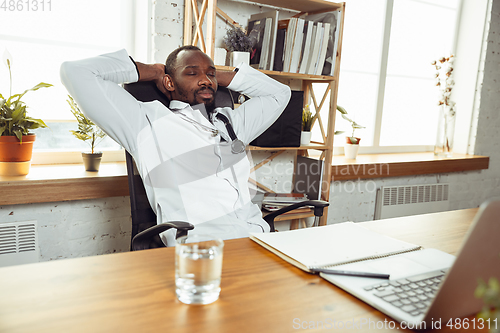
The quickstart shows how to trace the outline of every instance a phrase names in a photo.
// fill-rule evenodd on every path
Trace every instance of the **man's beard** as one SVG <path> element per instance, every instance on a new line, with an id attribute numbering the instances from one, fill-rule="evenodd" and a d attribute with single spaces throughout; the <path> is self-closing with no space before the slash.
<path id="1" fill-rule="evenodd" d="M 205 104 L 205 108 L 207 112 L 210 115 L 213 111 L 214 113 L 215 107 L 215 99 L 215 98 L 211 100 L 213 101 L 209 101 L 205 103 L 203 104 Z"/>
<path id="2" fill-rule="evenodd" d="M 205 90 L 209 90 L 213 93 L 213 97 L 210 101 L 210 99 L 203 99 L 202 102 L 205 106 L 206 112 L 210 115 L 215 109 L 215 100 L 216 92 L 213 88 L 209 87 L 203 87 L 199 89 L 195 91 L 194 90 L 193 97 L 194 103 L 191 103 L 191 107 L 193 105 L 200 104 L 196 101 L 196 97 L 198 93 L 203 91 Z"/>

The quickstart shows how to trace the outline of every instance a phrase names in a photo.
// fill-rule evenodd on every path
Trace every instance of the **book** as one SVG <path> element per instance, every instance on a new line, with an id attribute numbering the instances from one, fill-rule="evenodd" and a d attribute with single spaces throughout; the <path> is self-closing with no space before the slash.
<path id="1" fill-rule="evenodd" d="M 263 200 L 263 204 L 281 204 L 288 205 L 300 202 L 309 200 L 306 194 L 302 193 L 266 193 Z"/>
<path id="2" fill-rule="evenodd" d="M 307 72 L 306 70 L 307 75 L 308 74 L 314 74 L 315 72 L 316 67 L 322 42 L 322 39 L 324 31 L 323 26 L 321 22 L 316 22 L 317 28 L 315 38 L 313 42 L 313 50 L 309 60 Z"/>
<path id="3" fill-rule="evenodd" d="M 340 26 L 339 26 L 342 19 L 342 13 L 340 12 L 336 12 L 336 24 L 333 42 L 334 46 L 332 53 L 331 63 L 330 67 L 330 75 L 332 76 L 334 75 L 336 60 L 337 59 L 338 45 Z M 329 70 L 328 69 L 328 63 L 329 59 L 327 53 L 327 57 L 325 63 L 324 72 Z M 324 74 L 327 75 L 329 74 Z"/>
<path id="4" fill-rule="evenodd" d="M 323 26 L 327 23 L 329 23 L 329 32 L 328 45 L 326 49 L 326 53 L 325 60 L 319 65 L 320 71 L 316 72 L 320 75 L 333 75 L 336 57 L 338 41 L 338 36 L 340 28 L 341 16 L 341 12 L 336 11 L 314 14 L 307 16 L 307 19 L 313 21 L 322 22 Z"/>
<path id="5" fill-rule="evenodd" d="M 306 65 L 305 63 L 305 68 L 303 73 L 301 74 L 307 74 L 308 72 L 312 57 L 313 57 L 314 49 L 315 45 L 314 44 L 316 41 L 317 29 L 318 27 L 316 23 L 310 22 L 313 23 L 313 27 L 311 39 L 311 45 L 310 47 L 308 59 Z"/>
<path id="6" fill-rule="evenodd" d="M 293 230 L 276 233 L 252 233 L 249 238 L 288 262 L 305 271 L 309 272 L 315 268 L 331 268 L 335 266 L 354 262 L 379 258 L 421 249 L 421 246 L 398 240 L 372 231 L 352 222 L 345 222 L 331 225 Z"/>
<path id="7" fill-rule="evenodd" d="M 303 44 L 304 28 L 304 23 L 305 23 L 304 19 L 297 18 L 296 30 L 291 51 L 292 53 L 291 57 L 290 64 L 289 72 L 296 73 L 298 72 L 298 67 L 302 49 Z"/>
<path id="8" fill-rule="evenodd" d="M 326 57 L 327 50 L 329 39 L 330 28 L 330 24 L 328 23 L 324 23 L 324 31 L 322 43 L 320 52 L 318 58 L 317 64 L 315 72 L 315 75 L 321 75 L 322 73 Z"/>
<path id="9" fill-rule="evenodd" d="M 263 69 L 269 70 L 273 70 L 274 66 L 274 62 L 277 42 L 278 18 L 279 11 L 275 10 L 262 13 L 254 14 L 250 16 L 249 22 L 259 20 L 265 20 L 266 28 L 265 26 L 266 35 L 268 38 L 269 45 L 266 54 L 266 64 Z M 262 43 L 266 43 L 265 39 Z"/>
<path id="10" fill-rule="evenodd" d="M 252 45 L 252 51 L 250 55 L 250 65 L 255 68 L 259 68 L 260 64 L 262 48 L 265 34 L 265 19 L 259 19 L 257 20 L 249 21 L 248 26 L 248 37 L 250 38 Z"/>
<path id="11" fill-rule="evenodd" d="M 272 70 L 277 71 L 283 71 L 283 65 L 284 47 L 286 32 L 286 28 L 282 28 L 277 30 L 276 39 L 275 50 L 273 67 Z"/>
<path id="12" fill-rule="evenodd" d="M 297 22 L 297 18 L 291 18 L 289 20 L 285 42 L 284 55 L 284 60 L 283 71 L 288 72 L 289 72 L 293 45 L 294 40 L 295 36 Z"/>
<path id="13" fill-rule="evenodd" d="M 307 66 L 310 52 L 311 44 L 311 42 L 313 34 L 314 22 L 310 21 L 306 21 L 304 27 L 305 34 L 302 54 L 301 57 L 299 69 L 299 73 L 304 74 L 306 73 Z"/>
<path id="14" fill-rule="evenodd" d="M 262 48 L 260 60 L 259 65 L 259 69 L 266 70 L 264 69 L 269 69 L 269 60 L 271 43 L 270 38 L 271 33 L 270 33 L 272 26 L 272 18 L 266 18 L 265 23 L 265 31 Z"/>

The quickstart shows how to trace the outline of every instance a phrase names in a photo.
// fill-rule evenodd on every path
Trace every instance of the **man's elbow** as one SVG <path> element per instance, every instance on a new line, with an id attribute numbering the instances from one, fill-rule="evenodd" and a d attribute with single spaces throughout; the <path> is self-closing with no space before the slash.
<path id="1" fill-rule="evenodd" d="M 281 90 L 279 94 L 276 95 L 276 98 L 279 104 L 283 106 L 283 109 L 289 103 L 291 96 L 291 90 L 289 86 L 283 85 L 283 89 Z"/>
<path id="2" fill-rule="evenodd" d="M 67 61 L 61 64 L 60 69 L 60 78 L 63 85 L 67 87 L 71 84 L 72 78 L 73 77 L 75 77 L 75 67 L 71 62 Z"/>

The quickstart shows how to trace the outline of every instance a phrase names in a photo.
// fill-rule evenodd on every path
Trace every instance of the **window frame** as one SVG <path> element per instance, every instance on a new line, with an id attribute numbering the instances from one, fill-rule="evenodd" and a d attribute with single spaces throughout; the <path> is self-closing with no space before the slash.
<path id="1" fill-rule="evenodd" d="M 153 29 L 153 5 L 151 1 L 147 1 L 147 7 L 143 0 L 123 0 L 121 9 L 116 9 L 122 11 L 121 30 L 126 32 L 121 35 L 125 40 L 126 49 L 135 60 L 148 63 L 152 61 L 153 57 L 153 37 L 152 33 Z M 81 156 L 82 150 L 75 147 L 74 149 L 33 150 L 32 165 L 55 164 L 66 164 L 81 163 L 82 158 Z M 125 157 L 124 148 L 116 150 L 99 149 L 104 152 L 102 162 L 125 162 Z M 8 34 L 2 35 L 2 40 L 7 40 L 24 41 L 28 43 L 32 43 L 45 44 L 49 43 L 58 46 L 67 46 L 72 44 L 68 42 L 64 42 L 52 41 L 48 42 L 41 39 L 11 37 Z M 50 119 L 50 122 L 60 122 L 77 123 L 76 120 L 58 119 Z M 87 49 L 92 49 L 93 45 L 88 45 Z"/>
<path id="2" fill-rule="evenodd" d="M 435 145 L 412 145 L 390 146 L 381 146 L 380 143 L 384 103 L 385 91 L 385 87 L 387 79 L 387 74 L 391 29 L 394 4 L 394 0 L 386 0 L 385 7 L 385 12 L 380 63 L 378 78 L 378 83 L 373 139 L 373 145 L 367 146 L 360 145 L 358 153 L 362 154 L 393 153 L 428 152 L 433 151 Z M 454 29 L 454 37 L 452 43 L 452 53 L 456 54 L 460 28 L 460 20 L 463 8 L 463 0 L 458 0 L 456 19 L 456 23 Z M 344 154 L 343 141 L 336 137 L 334 142 L 341 142 L 342 146 L 334 146 L 334 155 L 340 155 Z M 340 119 L 338 113 L 336 119 Z M 419 2 L 418 0 L 413 1 Z"/>

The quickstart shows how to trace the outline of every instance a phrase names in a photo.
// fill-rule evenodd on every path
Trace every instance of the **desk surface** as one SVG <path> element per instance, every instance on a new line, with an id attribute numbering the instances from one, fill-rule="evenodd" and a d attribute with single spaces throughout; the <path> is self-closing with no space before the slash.
<path id="1" fill-rule="evenodd" d="M 315 275 L 308 274 L 289 264 L 248 239 L 225 241 L 221 298 L 213 304 L 202 306 L 191 306 L 183 304 L 176 300 L 174 288 L 174 250 L 170 248 L 98 256 L 0 268 L 0 332 L 180 332 L 294 332 L 298 322 L 325 322 L 329 319 L 338 321 L 359 320 L 364 318 L 376 321 L 392 320 L 383 314 Z M 361 224 L 372 230 L 427 247 L 433 247 L 452 254 L 456 253 L 477 209 L 465 210 L 367 222 Z"/>

